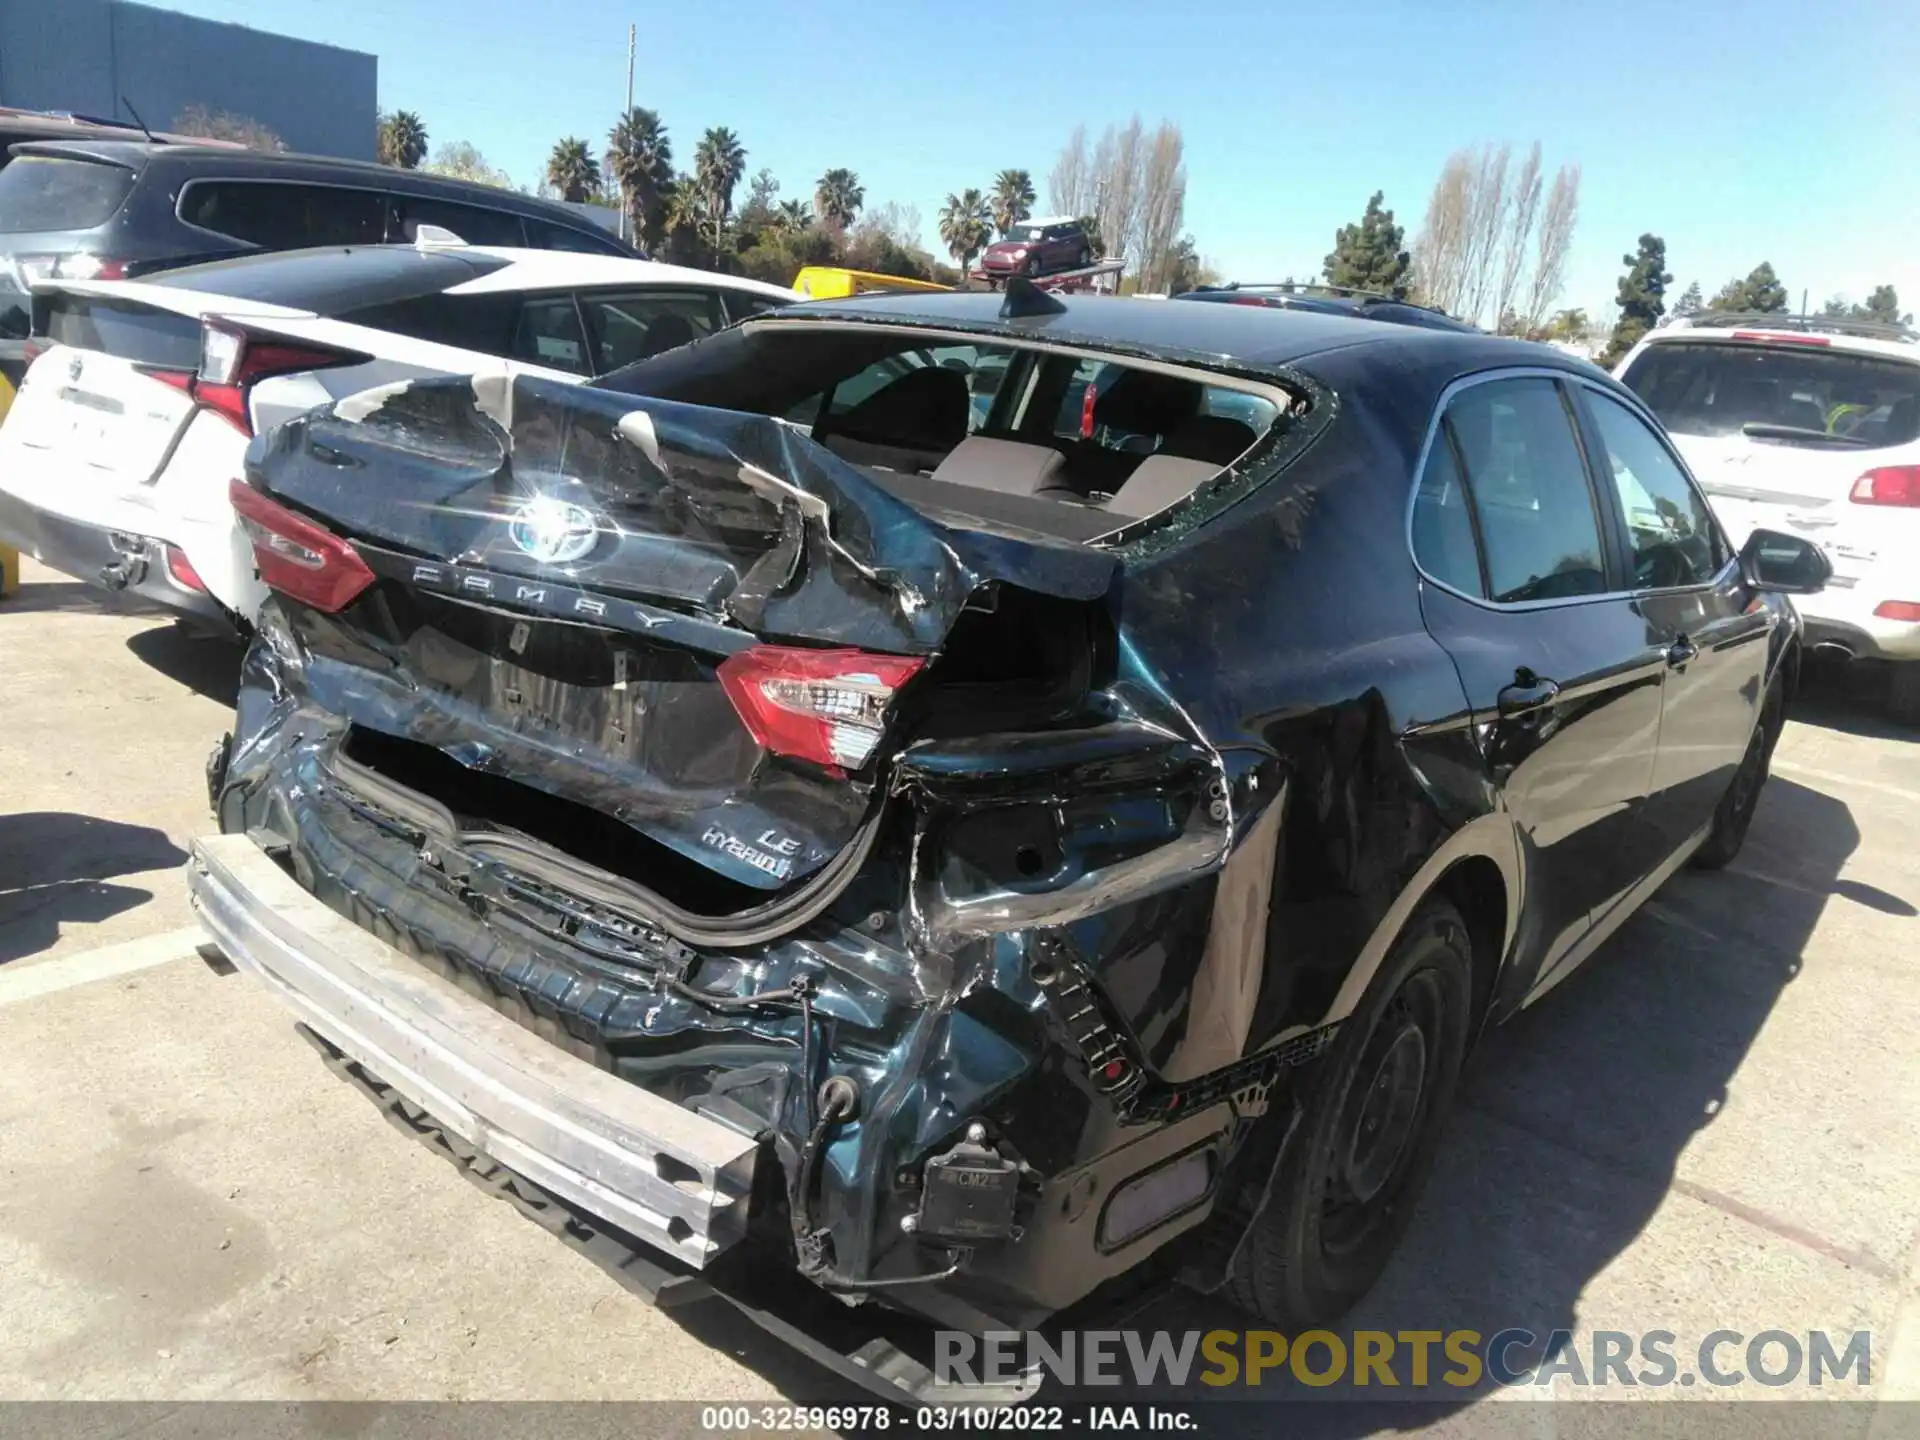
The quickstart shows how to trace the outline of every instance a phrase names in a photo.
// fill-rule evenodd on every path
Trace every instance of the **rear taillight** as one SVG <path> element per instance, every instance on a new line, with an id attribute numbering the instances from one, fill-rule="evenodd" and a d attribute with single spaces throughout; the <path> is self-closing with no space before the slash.
<path id="1" fill-rule="evenodd" d="M 255 336 L 231 324 L 209 321 L 203 327 L 201 367 L 187 388 L 198 406 L 222 416 L 245 435 L 252 436 L 249 391 L 256 382 L 276 376 L 361 362 L 365 357 L 325 347 Z"/>
<path id="2" fill-rule="evenodd" d="M 886 714 L 901 687 L 925 665 L 923 659 L 845 649 L 820 650 L 761 645 L 733 654 L 718 667 L 718 678 L 746 728 L 762 749 L 809 761 L 836 772 L 861 768 L 872 758 L 883 736 Z"/>
<path id="3" fill-rule="evenodd" d="M 1886 601 L 1878 604 L 1873 613 L 1877 618 L 1914 623 L 1920 623 L 1920 601 Z"/>
<path id="4" fill-rule="evenodd" d="M 185 554 L 175 546 L 165 546 L 165 554 L 168 573 L 177 584 L 186 589 L 201 593 L 207 593 L 207 587 Z"/>
<path id="5" fill-rule="evenodd" d="M 230 501 L 250 539 L 261 580 L 271 588 L 322 612 L 336 613 L 371 586 L 375 577 L 349 543 L 320 525 L 276 503 L 241 480 L 230 482 Z"/>
<path id="6" fill-rule="evenodd" d="M 128 273 L 128 261 L 82 251 L 61 256 L 52 267 L 52 274 L 61 279 L 86 281 L 97 280 L 117 280 L 126 278 Z"/>
<path id="7" fill-rule="evenodd" d="M 46 341 L 40 337 L 31 337 L 23 342 L 22 351 L 23 364 L 29 366 L 43 354 L 47 348 Z"/>
<path id="8" fill-rule="evenodd" d="M 1920 466 L 1888 466 L 1868 470 L 1855 481 L 1850 494 L 1851 502 L 1859 504 L 1904 507 L 1920 507 Z"/>

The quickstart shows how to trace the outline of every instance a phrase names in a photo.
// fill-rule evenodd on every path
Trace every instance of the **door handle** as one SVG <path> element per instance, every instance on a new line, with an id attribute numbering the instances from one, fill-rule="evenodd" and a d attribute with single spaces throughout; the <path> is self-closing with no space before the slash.
<path id="1" fill-rule="evenodd" d="M 1699 653 L 1698 647 L 1686 635 L 1682 634 L 1676 638 L 1665 654 L 1667 663 L 1670 667 L 1682 666 L 1695 659 Z"/>
<path id="2" fill-rule="evenodd" d="M 1514 682 L 1499 691 L 1496 698 L 1497 712 L 1505 718 L 1531 711 L 1551 702 L 1560 692 L 1560 686 L 1554 681 L 1540 677 L 1529 670 L 1523 668 L 1515 673 Z"/>

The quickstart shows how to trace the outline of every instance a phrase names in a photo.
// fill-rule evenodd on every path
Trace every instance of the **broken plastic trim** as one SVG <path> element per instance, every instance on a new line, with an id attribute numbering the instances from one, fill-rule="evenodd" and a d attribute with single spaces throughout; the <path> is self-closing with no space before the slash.
<path id="1" fill-rule="evenodd" d="M 505 833 L 463 830 L 446 806 L 394 782 L 336 751 L 325 764 L 333 780 L 346 794 L 386 808 L 428 838 L 476 859 L 499 858 L 550 884 L 586 900 L 649 922 L 686 944 L 719 949 L 749 947 L 782 937 L 823 914 L 863 867 L 884 821 L 885 806 L 878 803 L 849 843 L 800 890 L 791 895 L 724 917 L 705 916 L 683 909 L 645 886 L 583 863 L 550 846 Z"/>

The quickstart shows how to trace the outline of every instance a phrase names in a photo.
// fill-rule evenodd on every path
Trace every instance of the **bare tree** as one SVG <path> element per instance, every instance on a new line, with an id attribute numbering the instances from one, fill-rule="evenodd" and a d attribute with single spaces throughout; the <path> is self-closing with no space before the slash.
<path id="1" fill-rule="evenodd" d="M 1450 313 L 1456 312 L 1465 283 L 1467 217 L 1472 187 L 1472 170 L 1465 151 L 1450 154 L 1431 194 L 1424 224 L 1413 249 L 1414 291 L 1427 303 Z"/>
<path id="2" fill-rule="evenodd" d="M 1048 199 L 1054 214 L 1075 216 L 1092 213 L 1095 207 L 1096 191 L 1084 124 L 1075 127 L 1048 177 Z"/>
<path id="3" fill-rule="evenodd" d="M 1496 288 L 1493 299 L 1492 312 L 1504 330 L 1510 317 L 1517 323 L 1522 317 L 1513 316 L 1512 304 L 1521 287 L 1521 280 L 1530 258 L 1530 240 L 1539 213 L 1542 190 L 1540 143 L 1535 141 L 1519 171 L 1504 204 L 1506 222 L 1501 236 Z"/>
<path id="4" fill-rule="evenodd" d="M 1178 126 L 1164 120 L 1156 129 L 1143 157 L 1138 240 L 1140 287 L 1156 293 L 1169 290 L 1176 261 L 1175 251 L 1183 230 L 1186 183 L 1183 134 Z"/>
<path id="5" fill-rule="evenodd" d="M 1563 288 L 1565 268 L 1577 215 L 1581 172 L 1579 165 L 1561 165 L 1546 200 L 1535 239 L 1533 269 L 1527 286 L 1524 312 L 1528 332 L 1538 329 Z"/>
<path id="6" fill-rule="evenodd" d="M 1486 308 L 1493 289 L 1499 245 L 1509 207 L 1507 176 L 1512 147 L 1504 142 L 1498 146 L 1484 145 L 1471 160 L 1471 185 L 1468 200 L 1464 281 L 1459 314 L 1477 323 Z"/>
<path id="7" fill-rule="evenodd" d="M 1560 291 L 1577 210 L 1579 167 L 1562 165 L 1545 197 L 1540 145 L 1534 143 L 1520 166 L 1512 166 L 1512 145 L 1504 143 L 1466 147 L 1449 155 L 1431 193 L 1425 222 L 1414 248 L 1416 288 L 1425 302 L 1474 322 L 1527 331 L 1538 328 Z"/>

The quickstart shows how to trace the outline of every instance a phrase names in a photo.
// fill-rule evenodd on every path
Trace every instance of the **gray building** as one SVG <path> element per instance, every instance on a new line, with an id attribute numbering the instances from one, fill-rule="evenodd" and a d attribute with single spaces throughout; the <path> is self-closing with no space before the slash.
<path id="1" fill-rule="evenodd" d="M 115 0 L 0 0 L 0 105 L 133 120 L 126 101 L 153 130 L 172 129 L 192 106 L 256 121 L 281 138 L 291 151 L 374 160 L 377 148 L 377 60 L 376 56 Z"/>

